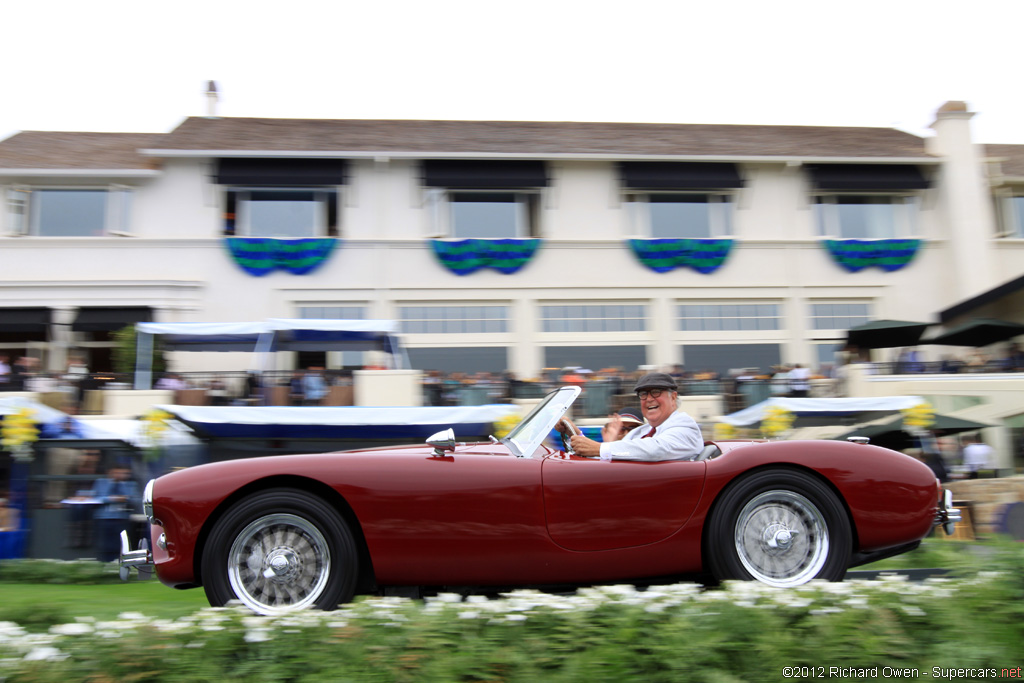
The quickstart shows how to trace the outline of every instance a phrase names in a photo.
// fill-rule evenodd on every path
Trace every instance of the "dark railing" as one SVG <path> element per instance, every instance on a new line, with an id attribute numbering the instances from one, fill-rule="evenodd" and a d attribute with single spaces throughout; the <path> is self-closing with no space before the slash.
<path id="1" fill-rule="evenodd" d="M 262 373 L 259 377 L 247 371 L 212 371 L 176 373 L 154 377 L 154 388 L 182 387 L 193 390 L 203 390 L 206 403 L 223 405 L 302 404 L 299 388 L 292 389 L 292 380 L 302 376 L 294 370 L 276 370 Z M 423 381 L 423 404 L 438 406 L 469 406 L 511 402 L 517 399 L 538 399 L 565 383 L 556 381 L 508 381 L 498 378 L 491 381 L 428 377 Z M 774 396 L 787 395 L 789 387 L 776 385 L 765 379 L 684 379 L 679 382 L 680 396 L 720 395 L 724 398 L 724 412 L 733 412 Z M 626 407 L 637 408 L 639 404 L 632 392 L 632 380 L 597 379 L 585 383 L 583 393 L 573 411 L 580 417 L 602 417 Z M 133 375 L 110 373 L 96 373 L 81 381 L 80 387 L 83 391 L 107 388 L 133 388 Z M 327 385 L 333 387 L 350 387 L 353 383 L 351 370 L 324 370 L 324 378 Z M 892 369 L 889 365 L 879 364 L 879 372 L 889 373 Z M 269 400 L 268 388 L 275 388 L 275 401 Z M 166 379 L 182 383 L 168 386 Z"/>

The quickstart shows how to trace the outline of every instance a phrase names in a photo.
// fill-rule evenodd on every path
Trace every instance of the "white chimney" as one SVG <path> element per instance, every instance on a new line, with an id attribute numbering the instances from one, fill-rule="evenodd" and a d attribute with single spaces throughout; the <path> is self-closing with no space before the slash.
<path id="1" fill-rule="evenodd" d="M 207 98 L 207 118 L 218 118 L 217 112 L 218 96 L 218 92 L 216 82 L 211 79 L 208 83 L 205 93 Z"/>

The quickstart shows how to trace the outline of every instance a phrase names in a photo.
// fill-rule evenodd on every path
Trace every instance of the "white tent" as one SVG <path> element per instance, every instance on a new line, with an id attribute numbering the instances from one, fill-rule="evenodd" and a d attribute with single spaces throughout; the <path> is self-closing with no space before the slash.
<path id="1" fill-rule="evenodd" d="M 149 389 L 152 383 L 153 337 L 159 335 L 168 350 L 189 351 L 251 351 L 262 354 L 277 351 L 327 350 L 348 351 L 380 350 L 390 354 L 395 368 L 409 367 L 408 360 L 397 336 L 399 327 L 397 322 L 385 320 L 283 319 L 272 319 L 260 322 L 210 323 L 137 323 L 137 349 L 135 389 Z"/>
<path id="2" fill-rule="evenodd" d="M 892 397 L 848 398 L 772 398 L 731 414 L 720 417 L 719 421 L 739 427 L 755 425 L 761 422 L 773 408 L 784 409 L 794 414 L 799 420 L 804 417 L 804 422 L 813 422 L 817 424 L 850 422 L 862 422 L 910 408 L 925 402 L 921 396 L 898 396 Z"/>

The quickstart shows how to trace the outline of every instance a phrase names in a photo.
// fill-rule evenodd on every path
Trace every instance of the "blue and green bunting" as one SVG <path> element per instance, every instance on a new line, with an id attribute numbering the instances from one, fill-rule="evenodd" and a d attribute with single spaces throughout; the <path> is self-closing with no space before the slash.
<path id="1" fill-rule="evenodd" d="M 867 267 L 876 266 L 888 272 L 894 271 L 904 267 L 914 259 L 922 240 L 909 239 L 859 240 L 847 239 L 845 240 L 824 240 L 825 245 L 835 262 L 850 272 L 857 272 Z"/>
<path id="2" fill-rule="evenodd" d="M 277 269 L 282 269 L 296 275 L 303 275 L 311 272 L 324 263 L 333 251 L 338 240 L 334 238 L 280 239 L 262 238 L 228 237 L 226 243 L 229 251 L 238 265 L 249 274 L 257 277 L 265 275 Z"/>
<path id="3" fill-rule="evenodd" d="M 628 243 L 642 264 L 659 273 L 667 272 L 679 267 L 690 267 L 704 274 L 713 272 L 725 262 L 733 244 L 733 239 L 629 239 Z"/>
<path id="4" fill-rule="evenodd" d="M 492 268 L 506 274 L 515 273 L 530 261 L 540 245 L 541 239 L 469 239 L 454 241 L 432 240 L 433 249 L 440 262 L 450 271 L 459 275 L 467 275 L 483 268 Z"/>

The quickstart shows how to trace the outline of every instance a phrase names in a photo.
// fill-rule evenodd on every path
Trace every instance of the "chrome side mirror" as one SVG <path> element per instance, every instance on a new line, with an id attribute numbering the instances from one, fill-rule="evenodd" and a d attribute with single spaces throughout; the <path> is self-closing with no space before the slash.
<path id="1" fill-rule="evenodd" d="M 426 443 L 434 448 L 433 456 L 437 457 L 444 456 L 445 452 L 454 452 L 456 444 L 453 428 L 448 429 L 435 433 L 427 439 Z"/>

